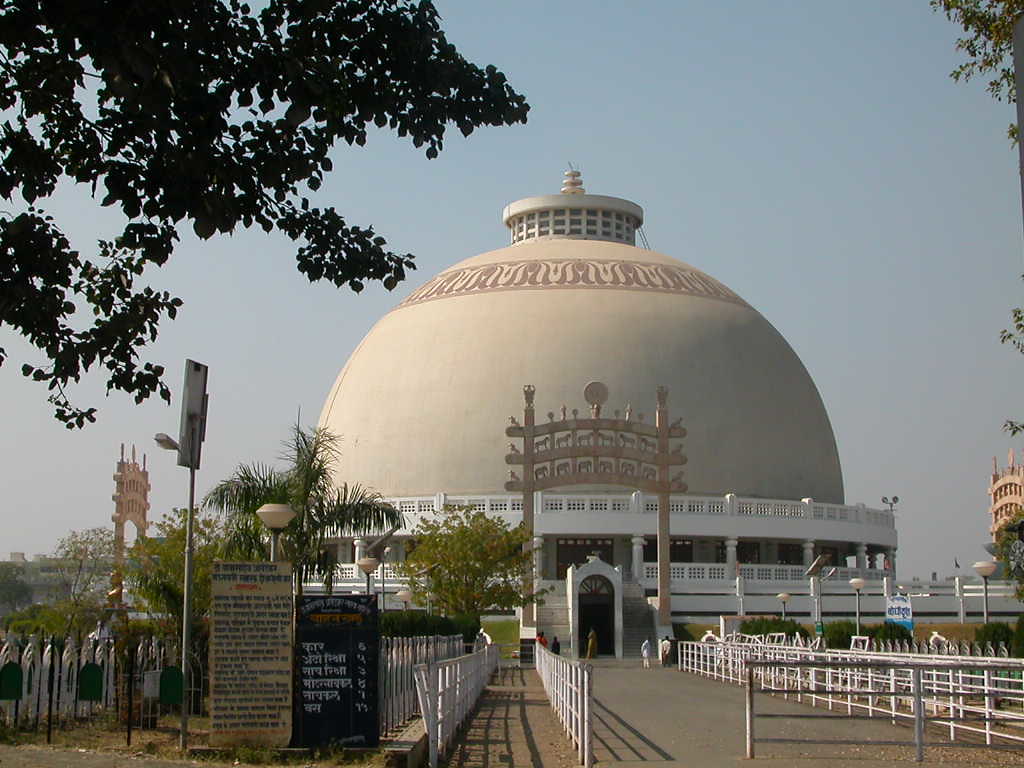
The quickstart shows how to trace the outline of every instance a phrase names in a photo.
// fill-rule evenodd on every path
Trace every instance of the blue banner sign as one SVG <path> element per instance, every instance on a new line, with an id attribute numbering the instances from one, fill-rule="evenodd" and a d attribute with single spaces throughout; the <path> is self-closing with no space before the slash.
<path id="1" fill-rule="evenodd" d="M 905 595 L 892 595 L 886 599 L 886 623 L 893 623 L 903 626 L 912 632 L 914 624 L 911 601 L 909 597 Z"/>

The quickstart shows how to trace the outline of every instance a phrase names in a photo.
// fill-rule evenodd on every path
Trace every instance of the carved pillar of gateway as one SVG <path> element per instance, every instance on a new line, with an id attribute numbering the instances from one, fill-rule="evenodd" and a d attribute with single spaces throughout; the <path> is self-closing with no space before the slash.
<path id="1" fill-rule="evenodd" d="M 536 424 L 534 407 L 535 387 L 527 384 L 523 389 L 525 402 L 522 425 L 513 415 L 505 432 L 508 437 L 522 439 L 522 448 L 511 442 L 505 463 L 511 466 L 505 488 L 508 492 L 522 492 L 523 520 L 528 533 L 526 548 L 532 549 L 534 529 L 534 492 L 563 486 L 584 485 L 617 485 L 656 494 L 658 498 L 658 620 L 661 625 L 671 624 L 671 602 L 669 556 L 669 499 L 671 492 L 684 493 L 687 489 L 681 468 L 687 461 L 681 442 L 671 445 L 673 439 L 680 440 L 687 435 L 679 418 L 670 424 L 667 405 L 668 389 L 658 386 L 655 425 L 644 424 L 642 414 L 635 418 L 630 405 L 610 418 L 602 416 L 602 408 L 608 397 L 607 385 L 595 381 L 586 385 L 583 395 L 590 411 L 581 418 L 577 408 L 569 412 L 563 404 L 557 419 L 555 412 L 548 412 L 546 423 Z M 523 610 L 523 625 L 536 627 L 535 604 L 530 604 Z"/>

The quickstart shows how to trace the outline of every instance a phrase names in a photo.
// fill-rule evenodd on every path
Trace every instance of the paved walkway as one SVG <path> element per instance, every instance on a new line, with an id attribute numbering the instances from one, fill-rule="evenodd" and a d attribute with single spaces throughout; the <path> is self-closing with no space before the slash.
<path id="1" fill-rule="evenodd" d="M 595 662 L 594 755 L 598 768 L 673 768 L 680 766 L 715 768 L 753 765 L 744 758 L 744 697 L 742 688 L 704 679 L 670 669 L 641 670 L 638 662 L 599 661 Z M 459 768 L 485 768 L 508 766 L 538 768 L 572 768 L 577 761 L 533 670 L 502 670 L 502 678 L 486 690 L 476 713 L 448 763 Z M 758 733 L 764 736 L 863 740 L 860 745 L 757 744 L 756 764 L 769 768 L 826 766 L 830 768 L 881 768 L 894 765 L 1024 766 L 1024 751 L 927 747 L 924 763 L 914 763 L 914 747 L 871 745 L 871 741 L 913 740 L 912 729 L 890 725 L 887 720 L 837 720 L 757 720 Z M 757 696 L 758 712 L 821 713 L 826 711 L 768 696 Z M 941 741 L 941 734 L 928 733 L 926 740 Z"/>
<path id="2" fill-rule="evenodd" d="M 577 765 L 576 757 L 551 707 L 538 677 L 533 669 L 502 668 L 481 697 L 478 708 L 449 757 L 449 768 L 572 768 Z"/>

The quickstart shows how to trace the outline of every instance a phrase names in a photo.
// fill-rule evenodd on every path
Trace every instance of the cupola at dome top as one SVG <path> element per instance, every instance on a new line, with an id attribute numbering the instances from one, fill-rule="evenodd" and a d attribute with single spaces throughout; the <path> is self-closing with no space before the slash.
<path id="1" fill-rule="evenodd" d="M 553 238 L 609 241 L 635 245 L 636 231 L 643 223 L 643 210 L 639 205 L 624 199 L 606 196 L 587 194 L 583 187 L 580 171 L 571 169 L 565 172 L 561 193 L 524 198 L 507 205 L 503 212 L 503 221 L 510 230 L 512 244 L 546 238 Z"/>

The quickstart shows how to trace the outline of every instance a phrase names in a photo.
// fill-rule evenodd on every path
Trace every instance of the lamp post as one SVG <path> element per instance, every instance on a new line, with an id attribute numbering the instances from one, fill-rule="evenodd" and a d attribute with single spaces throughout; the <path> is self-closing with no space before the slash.
<path id="1" fill-rule="evenodd" d="M 188 746 L 189 697 L 191 678 L 188 656 L 191 638 L 191 622 L 193 567 L 193 530 L 195 502 L 195 476 L 201 462 L 201 450 L 205 435 L 209 397 L 207 393 L 208 366 L 189 359 L 185 360 L 185 374 L 181 398 L 182 406 L 179 429 L 179 441 L 164 433 L 159 433 L 154 436 L 157 445 L 163 449 L 176 451 L 178 455 L 178 465 L 189 468 L 189 503 L 186 519 L 186 540 L 184 558 L 183 614 L 181 651 L 183 682 L 179 747 L 184 753 Z"/>
<path id="2" fill-rule="evenodd" d="M 408 611 L 409 607 L 409 603 L 412 599 L 412 592 L 406 587 L 404 587 L 395 594 L 396 598 L 404 604 L 404 610 Z"/>
<path id="3" fill-rule="evenodd" d="M 786 621 L 786 606 L 791 597 L 789 593 L 785 592 L 781 592 L 776 595 L 777 599 L 780 601 L 782 610 L 781 615 L 782 619 Z"/>
<path id="4" fill-rule="evenodd" d="M 856 577 L 850 579 L 849 583 L 856 593 L 856 634 L 861 635 L 861 622 L 860 603 L 861 591 L 867 582 L 862 578 Z"/>
<path id="5" fill-rule="evenodd" d="M 375 557 L 369 556 L 358 559 L 356 563 L 359 568 L 366 575 L 366 593 L 367 595 L 371 594 L 370 587 L 370 582 L 371 574 L 378 568 L 380 561 Z"/>
<path id="6" fill-rule="evenodd" d="M 983 620 L 985 624 L 989 623 L 988 590 L 988 580 L 995 571 L 997 567 L 997 563 L 993 561 L 980 561 L 974 563 L 972 567 L 975 571 L 983 580 Z"/>
<path id="7" fill-rule="evenodd" d="M 289 504 L 264 504 L 255 512 L 266 527 L 270 530 L 272 535 L 270 557 L 271 562 L 277 562 L 277 553 L 280 533 L 295 518 L 296 514 Z"/>
<path id="8" fill-rule="evenodd" d="M 888 506 L 890 513 L 894 512 L 895 505 L 899 503 L 899 496 L 893 495 L 891 501 L 888 497 L 884 496 L 880 499 L 882 503 Z"/>

